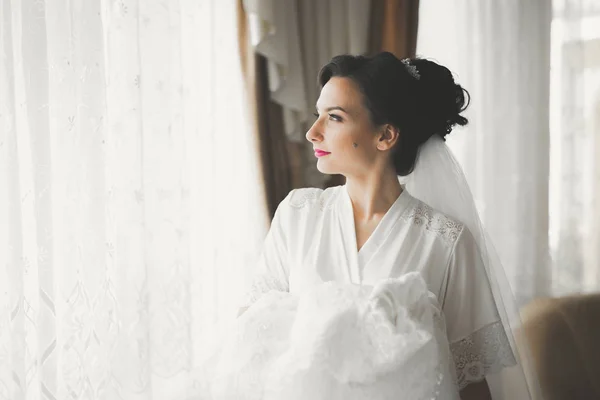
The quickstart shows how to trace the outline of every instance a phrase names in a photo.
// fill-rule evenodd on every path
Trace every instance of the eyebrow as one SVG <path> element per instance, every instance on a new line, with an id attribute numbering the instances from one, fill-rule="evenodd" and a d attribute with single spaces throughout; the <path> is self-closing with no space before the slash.
<path id="1" fill-rule="evenodd" d="M 350 114 L 345 109 L 339 106 L 333 106 L 325 109 L 325 112 L 328 112 L 334 110 L 339 110 L 347 114 Z M 318 106 L 315 106 L 317 110 L 318 112 Z"/>

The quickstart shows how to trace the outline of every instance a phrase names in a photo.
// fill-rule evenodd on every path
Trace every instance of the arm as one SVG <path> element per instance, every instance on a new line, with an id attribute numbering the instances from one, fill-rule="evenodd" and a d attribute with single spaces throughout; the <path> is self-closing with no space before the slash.
<path id="1" fill-rule="evenodd" d="M 514 355 L 498 311 L 487 272 L 476 242 L 468 230 L 464 228 L 454 245 L 447 272 L 442 308 L 446 323 L 448 339 L 457 374 L 457 381 L 463 400 L 491 399 L 490 391 L 485 378 L 488 374 L 496 373 L 505 367 L 515 365 Z"/>
<path id="2" fill-rule="evenodd" d="M 289 275 L 287 253 L 287 244 L 286 233 L 288 218 L 289 199 L 292 195 L 293 191 L 279 204 L 269 230 L 265 238 L 251 286 L 247 291 L 244 301 L 240 305 L 237 316 L 241 316 L 259 297 L 271 290 L 284 291 L 289 291 L 289 283 L 288 279 Z"/>
<path id="3" fill-rule="evenodd" d="M 479 382 L 470 384 L 462 390 L 461 389 L 460 393 L 461 400 L 492 400 L 491 394 L 486 380 L 485 379 Z"/>

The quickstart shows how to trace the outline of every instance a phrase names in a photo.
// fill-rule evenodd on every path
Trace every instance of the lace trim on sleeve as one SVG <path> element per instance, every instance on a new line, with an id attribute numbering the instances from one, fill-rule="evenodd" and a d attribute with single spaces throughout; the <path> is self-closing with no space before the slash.
<path id="1" fill-rule="evenodd" d="M 254 280 L 250 288 L 244 297 L 244 298 L 240 307 L 249 307 L 257 301 L 261 297 L 265 294 L 272 290 L 281 291 L 288 291 L 287 284 L 272 276 L 267 274 L 260 274 L 254 278 Z"/>
<path id="2" fill-rule="evenodd" d="M 323 191 L 322 189 L 314 188 L 304 188 L 300 189 L 295 189 L 290 197 L 289 204 L 292 208 L 301 209 L 305 207 L 309 202 L 315 201 L 319 199 L 320 195 Z"/>
<path id="3" fill-rule="evenodd" d="M 335 200 L 339 193 L 339 190 L 332 188 L 325 190 L 317 188 L 303 188 L 301 189 L 294 189 L 291 198 L 290 196 L 289 206 L 299 210 L 304 209 L 308 205 L 318 204 L 319 210 L 322 211 L 332 209 L 336 204 Z"/>
<path id="4" fill-rule="evenodd" d="M 422 226 L 427 230 L 436 234 L 451 245 L 455 243 L 464 228 L 463 224 L 452 219 L 441 213 L 435 211 L 429 206 L 424 203 L 420 202 L 412 209 L 404 214 L 402 218 L 406 221 L 410 221 L 418 226 Z"/>
<path id="5" fill-rule="evenodd" d="M 467 337 L 450 345 L 456 369 L 457 382 L 458 386 L 461 390 L 469 384 L 483 380 L 487 374 L 498 372 L 503 368 L 515 365 L 516 361 L 504 329 L 503 324 L 499 321 L 488 325 L 478 330 Z"/>

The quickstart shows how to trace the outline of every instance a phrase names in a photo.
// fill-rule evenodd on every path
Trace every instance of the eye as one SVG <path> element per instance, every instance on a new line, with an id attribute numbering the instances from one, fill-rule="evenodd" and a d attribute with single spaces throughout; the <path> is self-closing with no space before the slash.
<path id="1" fill-rule="evenodd" d="M 335 114 L 329 114 L 330 119 L 337 122 L 341 122 L 342 120 L 343 119 L 339 116 Z"/>
<path id="2" fill-rule="evenodd" d="M 316 111 L 315 113 L 312 114 L 317 118 L 319 117 L 319 115 Z"/>

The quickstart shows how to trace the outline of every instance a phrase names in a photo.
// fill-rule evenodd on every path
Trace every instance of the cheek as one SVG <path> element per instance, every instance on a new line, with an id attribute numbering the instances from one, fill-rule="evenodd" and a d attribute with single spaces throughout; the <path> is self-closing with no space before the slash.
<path id="1" fill-rule="evenodd" d="M 337 148 L 344 153 L 349 151 L 353 148 L 352 145 L 354 141 L 354 140 L 351 136 L 347 135 L 340 135 L 340 137 L 336 138 L 335 147 Z"/>
<path id="2" fill-rule="evenodd" d="M 362 139 L 357 131 L 354 126 L 347 125 L 342 127 L 333 134 L 331 138 L 334 143 L 336 147 L 342 149 L 346 151 L 353 149 L 353 143 L 360 143 Z"/>

